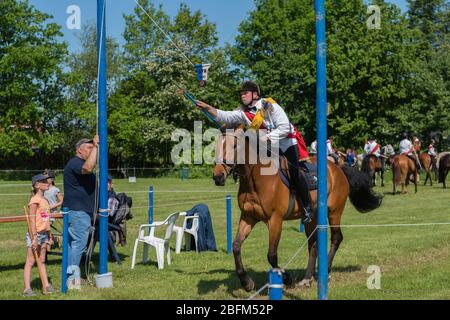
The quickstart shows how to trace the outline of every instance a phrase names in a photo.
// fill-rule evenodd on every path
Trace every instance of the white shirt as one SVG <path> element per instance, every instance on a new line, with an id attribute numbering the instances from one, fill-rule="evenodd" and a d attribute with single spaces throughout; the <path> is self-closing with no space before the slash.
<path id="1" fill-rule="evenodd" d="M 286 138 L 290 133 L 294 134 L 293 126 L 291 126 L 288 118 L 284 110 L 275 102 L 270 109 L 266 113 L 263 124 L 268 131 L 268 138 L 273 141 L 278 140 L 280 149 L 284 152 L 290 147 L 297 144 L 296 138 Z M 229 111 L 217 110 L 216 120 L 230 126 L 236 126 L 240 124 L 245 124 L 249 126 L 251 122 L 244 113 L 245 107 L 242 106 L 234 111 Z M 255 114 L 262 108 L 262 103 L 263 99 L 261 99 L 255 104 L 256 110 L 249 110 L 250 113 Z"/>
<path id="2" fill-rule="evenodd" d="M 377 156 L 378 157 L 380 157 L 380 149 L 379 147 L 377 148 L 378 144 L 375 140 L 371 141 L 368 141 L 365 145 L 364 150 L 366 155 L 373 154 Z M 372 151 L 374 150 L 376 149 L 376 148 L 378 149 L 376 151 Z"/>
<path id="3" fill-rule="evenodd" d="M 56 187 L 52 185 L 51 185 L 49 189 L 48 190 L 44 192 L 44 196 L 47 200 L 48 201 L 50 206 L 51 206 L 55 205 L 58 201 L 58 200 L 57 196 L 59 192 L 60 194 L 60 190 Z M 51 210 L 52 213 L 56 213 L 58 212 L 58 208 L 56 207 Z"/>
<path id="4" fill-rule="evenodd" d="M 311 143 L 310 148 L 310 153 L 313 154 L 317 154 L 317 140 L 315 140 Z"/>
<path id="5" fill-rule="evenodd" d="M 433 145 L 430 144 L 428 148 L 428 154 L 431 156 L 436 156 L 436 152 Z"/>
<path id="6" fill-rule="evenodd" d="M 413 148 L 411 141 L 407 140 L 409 139 L 404 139 L 400 142 L 399 147 L 399 153 L 401 154 L 405 154 L 412 155 L 412 146 Z"/>
<path id="7" fill-rule="evenodd" d="M 332 142 L 329 140 L 327 140 L 326 143 L 327 155 L 334 154 L 334 152 L 332 146 Z"/>

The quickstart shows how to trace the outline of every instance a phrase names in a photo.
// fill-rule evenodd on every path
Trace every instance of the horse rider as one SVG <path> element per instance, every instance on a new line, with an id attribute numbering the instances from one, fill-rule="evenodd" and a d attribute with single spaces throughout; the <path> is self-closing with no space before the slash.
<path id="1" fill-rule="evenodd" d="M 374 155 L 378 158 L 377 159 L 381 156 L 381 146 L 376 140 L 373 136 L 369 136 L 367 141 L 364 147 L 365 157 L 366 157 L 373 154 Z"/>
<path id="2" fill-rule="evenodd" d="M 334 138 L 330 137 L 329 138 L 326 142 L 327 157 L 328 156 L 329 156 L 333 158 L 335 162 L 335 164 L 339 164 L 339 156 L 336 151 L 334 147 L 333 149 L 332 143 L 333 139 Z"/>
<path id="3" fill-rule="evenodd" d="M 307 223 L 312 221 L 314 211 L 305 176 L 299 171 L 300 167 L 299 160 L 303 161 L 309 157 L 306 146 L 302 137 L 298 130 L 291 124 L 285 112 L 280 105 L 270 98 L 262 98 L 259 86 L 254 81 L 246 81 L 241 86 L 240 93 L 242 104 L 239 108 L 233 111 L 225 111 L 217 109 L 201 101 L 197 101 L 197 107 L 205 110 L 211 114 L 216 120 L 230 126 L 236 126 L 240 124 L 245 124 L 250 127 L 256 129 L 266 129 L 268 133 L 263 139 L 278 141 L 281 152 L 286 156 L 288 163 L 289 171 L 293 186 L 299 196 L 304 208 L 304 216 L 303 221 Z"/>
<path id="4" fill-rule="evenodd" d="M 317 154 L 317 140 L 315 140 L 311 143 L 310 148 L 309 154 L 312 156 L 316 156 Z"/>
<path id="5" fill-rule="evenodd" d="M 431 139 L 430 144 L 428 147 L 428 155 L 430 156 L 433 170 L 437 169 L 436 168 L 436 161 L 437 153 L 435 149 L 435 145 L 436 143 L 434 139 Z"/>
<path id="6" fill-rule="evenodd" d="M 399 146 L 399 152 L 401 155 L 405 155 L 409 157 L 412 161 L 413 160 L 416 165 L 419 171 L 420 165 L 418 157 L 417 159 L 417 154 L 415 153 L 413 144 L 411 142 L 408 138 L 408 134 L 406 132 L 404 133 L 403 134 L 403 139 L 400 143 Z"/>

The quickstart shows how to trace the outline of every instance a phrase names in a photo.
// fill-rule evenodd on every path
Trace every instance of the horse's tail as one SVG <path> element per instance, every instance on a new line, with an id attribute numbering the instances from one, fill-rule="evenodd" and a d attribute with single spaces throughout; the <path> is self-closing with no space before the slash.
<path id="1" fill-rule="evenodd" d="M 382 195 L 375 193 L 372 188 L 372 184 L 370 176 L 366 173 L 360 171 L 352 167 L 344 166 L 340 168 L 342 169 L 348 181 L 350 186 L 350 190 L 349 197 L 351 202 L 357 210 L 361 213 L 365 213 L 373 210 L 381 206 L 382 200 Z"/>
<path id="2" fill-rule="evenodd" d="M 443 183 L 446 177 L 445 178 L 446 165 L 445 161 L 450 161 L 450 154 L 446 154 L 442 156 L 441 156 L 439 160 L 439 166 L 438 183 Z"/>
<path id="3" fill-rule="evenodd" d="M 392 164 L 393 174 L 392 172 L 394 179 L 394 183 L 397 185 L 401 183 L 401 169 L 399 161 L 399 157 L 395 157 Z"/>
<path id="4" fill-rule="evenodd" d="M 363 159 L 361 167 L 361 171 L 365 172 L 369 174 L 371 173 L 370 164 L 370 156 L 365 156 Z"/>

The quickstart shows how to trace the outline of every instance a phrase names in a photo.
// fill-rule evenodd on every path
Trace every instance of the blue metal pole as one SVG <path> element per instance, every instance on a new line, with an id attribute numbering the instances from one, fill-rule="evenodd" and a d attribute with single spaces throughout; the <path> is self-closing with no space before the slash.
<path id="1" fill-rule="evenodd" d="M 106 78 L 106 33 L 105 0 L 97 0 L 97 35 L 99 58 L 98 99 L 98 130 L 100 142 L 99 157 L 99 174 L 100 178 L 99 193 L 99 210 L 100 214 L 99 227 L 100 252 L 99 261 L 99 274 L 104 274 L 108 273 L 108 267 L 107 263 L 108 253 L 108 200 L 107 183 L 108 161 L 107 111 Z"/>
<path id="2" fill-rule="evenodd" d="M 228 255 L 230 255 L 232 250 L 232 231 L 231 212 L 231 195 L 227 195 L 226 198 L 227 226 L 227 251 Z"/>
<path id="3" fill-rule="evenodd" d="M 302 221 L 300 221 L 300 225 L 299 229 L 300 233 L 304 233 L 305 230 L 304 225 Z"/>
<path id="4" fill-rule="evenodd" d="M 272 300 L 282 300 L 283 294 L 283 274 L 280 268 L 275 268 L 270 270 L 269 271 L 268 275 L 269 279 L 269 299 Z"/>
<path id="5" fill-rule="evenodd" d="M 68 236 L 69 238 L 68 229 L 69 220 L 68 213 L 69 209 L 65 207 L 62 209 L 63 219 L 63 231 L 62 248 L 62 263 L 61 292 L 66 294 L 68 289 L 67 284 L 67 278 L 68 258 L 68 248 L 69 250 L 68 241 Z"/>
<path id="6" fill-rule="evenodd" d="M 316 34 L 316 67 L 317 76 L 316 91 L 317 125 L 318 163 L 318 234 L 318 300 L 328 300 L 328 283 L 327 248 L 327 171 L 326 145 L 327 133 L 326 94 L 326 46 L 325 23 L 325 0 L 315 0 Z"/>
<path id="7" fill-rule="evenodd" d="M 149 189 L 149 201 L 148 218 L 148 222 L 149 224 L 153 223 L 153 217 L 154 203 L 153 204 L 154 197 L 154 190 L 153 186 L 150 186 Z"/>

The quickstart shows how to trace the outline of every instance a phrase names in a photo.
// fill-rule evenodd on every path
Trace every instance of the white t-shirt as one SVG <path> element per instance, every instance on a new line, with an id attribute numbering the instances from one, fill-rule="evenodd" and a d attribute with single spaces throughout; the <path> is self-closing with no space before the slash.
<path id="1" fill-rule="evenodd" d="M 311 143 L 310 148 L 310 153 L 312 154 L 316 154 L 317 152 L 317 140 L 315 140 Z"/>
<path id="2" fill-rule="evenodd" d="M 48 201 L 50 206 L 51 206 L 55 205 L 58 201 L 57 194 L 60 193 L 60 189 L 54 186 L 50 186 L 49 190 L 45 191 L 44 196 L 47 200 Z M 58 208 L 53 208 L 51 211 L 51 213 L 53 213 L 58 212 Z"/>
<path id="3" fill-rule="evenodd" d="M 280 149 L 284 152 L 290 147 L 297 144 L 297 140 L 295 138 L 287 137 L 291 134 L 295 134 L 295 132 L 289 121 L 288 117 L 282 107 L 276 103 L 271 103 L 273 107 L 269 108 L 263 123 L 265 127 L 269 130 L 268 136 L 271 141 L 278 140 Z M 245 114 L 245 107 L 241 107 L 233 111 L 229 111 L 217 110 L 217 115 L 216 120 L 231 126 L 242 124 L 250 125 L 252 123 Z M 257 101 L 254 107 L 248 109 L 250 113 L 255 114 L 263 107 L 262 105 L 264 98 Z"/>
<path id="4" fill-rule="evenodd" d="M 399 147 L 399 153 L 401 154 L 405 154 L 412 155 L 412 142 L 407 139 L 405 139 L 401 141 Z"/>

